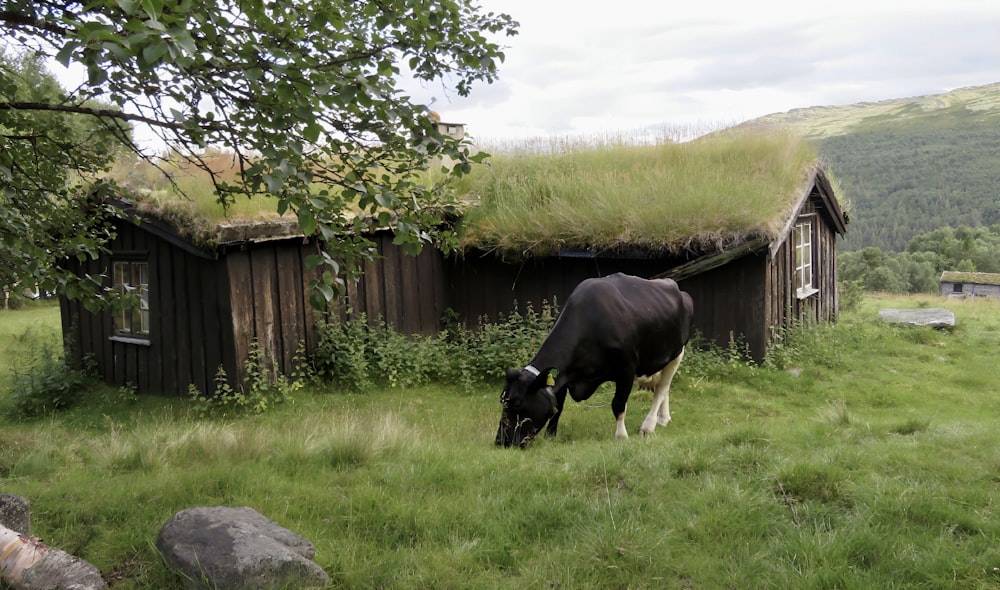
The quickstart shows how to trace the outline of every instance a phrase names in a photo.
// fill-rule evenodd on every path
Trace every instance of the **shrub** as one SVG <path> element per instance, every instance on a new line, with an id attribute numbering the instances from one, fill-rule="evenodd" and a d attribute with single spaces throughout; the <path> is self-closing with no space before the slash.
<path id="1" fill-rule="evenodd" d="M 70 366 L 63 351 L 41 341 L 29 330 L 19 337 L 25 352 L 13 360 L 8 388 L 13 402 L 10 412 L 13 417 L 19 419 L 33 418 L 66 409 L 76 404 L 81 398 L 89 380 L 87 370 L 77 370 Z"/>
<path id="2" fill-rule="evenodd" d="M 288 401 L 293 393 L 304 385 L 298 374 L 291 379 L 283 375 L 277 375 L 273 379 L 266 369 L 264 354 L 257 341 L 252 340 L 250 353 L 245 365 L 247 377 L 245 385 L 234 388 L 229 384 L 229 380 L 224 368 L 220 365 L 214 378 L 215 388 L 214 396 L 203 393 L 191 383 L 188 393 L 200 417 L 205 417 L 210 415 L 225 416 L 231 413 L 250 412 L 260 414 L 277 405 Z"/>
<path id="3" fill-rule="evenodd" d="M 312 373 L 318 378 L 329 380 L 349 389 L 357 391 L 366 389 L 376 384 L 392 387 L 410 387 L 428 384 L 438 375 L 438 365 L 443 364 L 446 351 L 440 349 L 436 338 L 402 335 L 381 319 L 370 321 L 364 313 L 340 323 L 320 323 L 319 328 L 320 340 L 311 360 Z"/>
<path id="4" fill-rule="evenodd" d="M 529 306 L 526 312 L 514 311 L 491 323 L 482 318 L 478 328 L 471 329 L 457 321 L 457 315 L 451 310 L 444 312 L 442 332 L 433 337 L 409 336 L 400 334 L 382 320 L 371 321 L 363 314 L 337 324 L 325 323 L 319 326 L 320 340 L 311 362 L 313 373 L 319 378 L 331 381 L 349 389 L 359 391 L 376 384 L 392 387 L 414 387 L 435 381 L 456 383 L 469 390 L 484 382 L 493 382 L 502 378 L 507 368 L 521 366 L 531 358 L 553 326 L 557 313 L 554 305 L 544 304 L 541 312 L 536 312 Z"/>

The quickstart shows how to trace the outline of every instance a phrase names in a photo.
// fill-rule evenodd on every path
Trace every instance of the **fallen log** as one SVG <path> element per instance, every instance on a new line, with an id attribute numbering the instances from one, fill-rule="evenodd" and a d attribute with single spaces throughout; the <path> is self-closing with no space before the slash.
<path id="1" fill-rule="evenodd" d="M 98 569 L 91 564 L 77 557 L 57 549 L 49 547 L 36 538 L 25 536 L 0 524 L 0 580 L 6 584 L 13 590 L 104 590 L 108 588 Z"/>

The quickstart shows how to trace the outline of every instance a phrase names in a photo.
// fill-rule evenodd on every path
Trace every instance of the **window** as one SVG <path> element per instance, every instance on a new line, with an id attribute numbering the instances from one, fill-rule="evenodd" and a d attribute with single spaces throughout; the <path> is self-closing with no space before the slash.
<path id="1" fill-rule="evenodd" d="M 115 333 L 121 335 L 145 337 L 149 335 L 149 325 L 148 263 L 144 261 L 124 260 L 119 260 L 113 262 L 113 272 L 114 288 L 121 293 L 137 295 L 139 300 L 138 306 L 125 308 L 116 312 L 114 325 Z"/>
<path id="2" fill-rule="evenodd" d="M 813 283 L 813 260 L 812 237 L 812 224 L 809 220 L 796 225 L 794 230 L 795 268 L 795 281 L 796 293 L 799 298 L 805 298 L 818 292 Z"/>
<path id="3" fill-rule="evenodd" d="M 953 292 L 956 293 L 962 293 L 963 291 L 963 284 L 961 283 L 955 283 L 953 286 Z"/>

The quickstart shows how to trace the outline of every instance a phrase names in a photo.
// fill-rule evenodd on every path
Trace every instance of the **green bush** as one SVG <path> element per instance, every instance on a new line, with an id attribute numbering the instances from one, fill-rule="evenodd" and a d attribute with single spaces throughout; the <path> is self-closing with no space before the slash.
<path id="1" fill-rule="evenodd" d="M 17 338 L 24 352 L 13 359 L 10 372 L 8 391 L 12 404 L 9 409 L 11 416 L 17 419 L 28 419 L 53 413 L 73 406 L 81 399 L 89 381 L 87 370 L 77 370 L 70 366 L 63 351 L 42 340 L 29 330 Z"/>
<path id="2" fill-rule="evenodd" d="M 294 392 L 304 386 L 301 375 L 293 375 L 291 379 L 283 375 L 271 376 L 266 369 L 266 360 L 257 340 L 252 340 L 250 354 L 245 364 L 246 376 L 246 384 L 233 388 L 224 369 L 220 364 L 214 378 L 215 388 L 214 396 L 203 393 L 193 384 L 189 385 L 188 392 L 199 416 L 227 416 L 233 413 L 251 412 L 257 414 L 261 414 L 272 408 L 289 400 Z"/>
<path id="3" fill-rule="evenodd" d="M 507 368 L 522 366 L 530 360 L 554 325 L 557 312 L 554 305 L 545 304 L 539 313 L 529 307 L 523 314 L 517 309 L 492 323 L 482 319 L 478 328 L 472 329 L 457 321 L 457 315 L 449 310 L 443 317 L 444 328 L 437 336 L 409 336 L 398 333 L 381 319 L 371 321 L 363 314 L 340 323 L 323 323 L 319 325 L 320 341 L 311 359 L 311 367 L 315 376 L 351 390 L 360 391 L 375 385 L 394 387 L 413 387 L 435 382 L 452 382 L 470 390 L 481 384 L 501 380 Z"/>

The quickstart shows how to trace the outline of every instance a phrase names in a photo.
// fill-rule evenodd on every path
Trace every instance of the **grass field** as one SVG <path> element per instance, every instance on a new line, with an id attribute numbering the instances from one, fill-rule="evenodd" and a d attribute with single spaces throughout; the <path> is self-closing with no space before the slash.
<path id="1" fill-rule="evenodd" d="M 196 420 L 183 401 L 146 398 L 125 405 L 104 394 L 58 416 L 25 423 L 3 422 L 0 440 L 0 490 L 30 498 L 34 534 L 97 565 L 116 588 L 182 588 L 184 584 L 163 565 L 153 545 L 160 526 L 179 509 L 205 505 L 249 506 L 314 542 L 317 561 L 340 588 L 1000 588 L 1000 520 L 994 507 L 1000 486 L 1000 404 L 996 383 L 996 352 L 1000 343 L 1000 302 L 867 296 L 860 310 L 806 335 L 792 335 L 763 368 L 721 355 L 689 354 L 679 372 L 672 395 L 673 423 L 648 437 L 614 441 L 609 392 L 600 392 L 588 403 L 568 405 L 557 438 L 540 439 L 526 451 L 495 449 L 493 439 L 499 417 L 498 386 L 467 394 L 451 385 L 353 394 L 307 389 L 291 403 L 263 415 L 229 420 Z M 876 320 L 879 307 L 945 306 L 957 313 L 957 326 L 950 331 L 888 326 Z M 633 395 L 627 424 L 635 433 L 651 399 L 647 392 Z M 55 325 L 49 316 L 10 319 L 33 311 L 0 315 L 0 326 Z"/>

